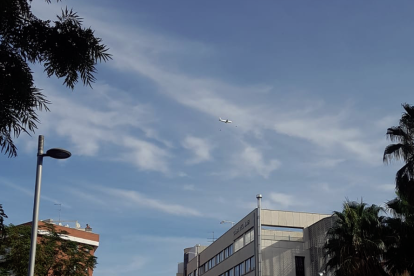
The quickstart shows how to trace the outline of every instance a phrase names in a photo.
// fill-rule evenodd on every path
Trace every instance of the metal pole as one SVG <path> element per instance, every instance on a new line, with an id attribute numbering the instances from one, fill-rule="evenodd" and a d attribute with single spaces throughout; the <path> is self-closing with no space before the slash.
<path id="1" fill-rule="evenodd" d="M 36 253 L 37 238 L 38 226 L 38 217 L 39 211 L 40 193 L 41 187 L 42 169 L 43 157 L 44 139 L 43 135 L 39 135 L 38 143 L 37 164 L 35 192 L 32 223 L 31 240 L 30 257 L 29 261 L 28 276 L 34 276 L 35 259 Z"/>
<path id="2" fill-rule="evenodd" d="M 257 262 L 257 269 L 258 273 L 255 275 L 262 276 L 262 262 L 261 243 L 261 200 L 262 196 L 261 194 L 257 194 L 256 199 L 257 197 L 257 232 L 258 230 L 257 237 Z"/>
<path id="3" fill-rule="evenodd" d="M 198 251 L 200 249 L 198 249 L 200 245 L 198 243 L 196 246 L 196 259 L 197 257 L 196 262 L 196 275 L 194 276 L 198 276 L 199 274 L 199 267 L 198 269 L 199 264 L 199 260 Z"/>

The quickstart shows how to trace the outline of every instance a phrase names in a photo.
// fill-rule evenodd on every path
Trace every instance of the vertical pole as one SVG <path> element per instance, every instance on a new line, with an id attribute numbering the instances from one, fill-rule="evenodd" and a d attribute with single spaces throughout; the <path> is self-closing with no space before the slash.
<path id="1" fill-rule="evenodd" d="M 194 276 L 198 276 L 199 274 L 199 255 L 198 257 L 199 253 L 199 248 L 200 244 L 196 244 L 196 259 L 197 257 L 196 262 L 196 275 Z"/>
<path id="2" fill-rule="evenodd" d="M 258 204 L 257 211 L 257 232 L 258 230 L 257 237 L 257 272 L 258 270 L 257 276 L 262 276 L 262 263 L 261 244 L 261 200 L 262 196 L 263 195 L 259 194 L 256 196 L 257 200 L 257 206 Z"/>
<path id="3" fill-rule="evenodd" d="M 43 154 L 44 142 L 44 136 L 39 134 L 38 142 L 37 165 L 36 177 L 35 190 L 34 202 L 33 213 L 32 223 L 30 255 L 28 272 L 28 276 L 33 276 L 34 274 L 35 261 L 36 251 L 37 240 L 38 222 L 39 207 L 40 197 L 41 184 L 42 172 Z"/>

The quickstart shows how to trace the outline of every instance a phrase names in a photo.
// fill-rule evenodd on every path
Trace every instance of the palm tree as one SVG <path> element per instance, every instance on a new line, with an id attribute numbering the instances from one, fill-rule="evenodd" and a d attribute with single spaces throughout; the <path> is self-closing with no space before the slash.
<path id="1" fill-rule="evenodd" d="M 414 244 L 414 206 L 410 205 L 407 201 L 399 197 L 387 202 L 387 207 L 392 216 L 385 219 L 386 226 L 384 236 L 384 240 L 386 247 L 386 253 L 384 254 L 385 260 L 385 264 L 387 271 L 389 271 L 391 275 L 403 275 L 405 274 L 414 275 L 414 254 L 412 247 Z"/>
<path id="2" fill-rule="evenodd" d="M 392 159 L 405 161 L 405 165 L 396 173 L 396 188 L 400 195 L 413 205 L 414 205 L 414 106 L 410 106 L 409 104 L 404 104 L 402 105 L 405 110 L 399 122 L 399 126 L 392 127 L 387 129 L 387 137 L 394 143 L 387 146 L 384 151 L 383 160 L 385 163 L 389 163 Z"/>
<path id="3" fill-rule="evenodd" d="M 337 276 L 345 276 L 350 275 L 354 276 L 389 275 L 383 270 L 382 259 L 385 247 L 381 237 L 383 218 L 380 214 L 383 210 L 381 207 L 374 205 L 369 206 L 365 203 L 346 200 L 344 203 L 342 212 L 333 212 L 337 219 L 332 227 L 327 231 L 327 241 L 324 247 L 327 258 L 326 270 Z"/>

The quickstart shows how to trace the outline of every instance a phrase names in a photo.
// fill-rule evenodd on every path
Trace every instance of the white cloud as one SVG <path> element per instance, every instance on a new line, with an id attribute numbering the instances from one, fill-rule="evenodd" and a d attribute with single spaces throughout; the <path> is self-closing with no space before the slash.
<path id="1" fill-rule="evenodd" d="M 236 155 L 233 161 L 233 164 L 236 169 L 232 169 L 233 176 L 244 175 L 249 175 L 253 173 L 257 174 L 267 179 L 272 172 L 280 167 L 281 163 L 278 159 L 273 159 L 266 161 L 264 158 L 262 153 L 256 148 L 251 147 L 247 145 L 241 153 Z"/>
<path id="2" fill-rule="evenodd" d="M 130 162 L 134 164 L 139 168 L 143 170 L 148 170 L 157 171 L 165 173 L 169 171 L 167 162 L 166 160 L 169 156 L 168 152 L 148 142 L 137 139 L 130 137 L 123 137 L 123 144 L 128 150 L 121 154 L 121 156 L 119 160 L 128 163 Z"/>
<path id="3" fill-rule="evenodd" d="M 188 160 L 187 163 L 192 164 L 197 164 L 202 162 L 205 161 L 211 160 L 210 150 L 211 151 L 213 147 L 210 143 L 209 143 L 207 139 L 204 139 L 192 136 L 187 136 L 182 143 L 182 145 L 185 149 L 189 150 L 193 153 L 194 157 Z"/>
<path id="4" fill-rule="evenodd" d="M 387 192 L 391 192 L 395 191 L 396 187 L 396 185 L 394 184 L 379 184 L 381 185 L 377 185 L 373 186 L 375 189 Z"/>
<path id="5" fill-rule="evenodd" d="M 171 143 L 161 138 L 153 127 L 158 123 L 155 114 L 150 105 L 142 104 L 137 104 L 126 96 L 122 92 L 107 85 L 97 85 L 97 92 L 87 98 L 69 99 L 60 94 L 52 93 L 47 98 L 52 102 L 51 113 L 41 113 L 41 119 L 42 123 L 39 127 L 39 132 L 46 134 L 56 132 L 59 136 L 67 138 L 72 143 L 69 148 L 73 155 L 93 157 L 99 155 L 104 159 L 132 164 L 142 170 L 157 171 L 163 173 L 169 173 L 168 160 L 170 155 L 167 150 L 171 148 Z M 26 138 L 26 150 L 34 151 L 36 146 L 33 140 Z M 109 146 L 113 148 L 110 153 L 105 154 L 101 151 Z M 96 105 L 92 108 L 87 104 L 91 102 L 98 102 L 102 105 Z M 117 99 L 113 99 L 113 94 L 117 94 Z M 47 87 L 51 85 L 45 84 L 41 87 Z M 137 132 L 140 138 L 135 138 Z M 47 89 L 54 91 L 51 87 Z"/>
<path id="6" fill-rule="evenodd" d="M 175 204 L 170 204 L 160 200 L 148 197 L 138 192 L 130 190 L 115 189 L 107 188 L 101 188 L 100 190 L 104 193 L 111 196 L 111 198 L 116 200 L 120 204 L 127 206 L 138 206 L 155 210 L 174 215 L 183 216 L 202 216 L 202 214 L 198 211 L 192 207 L 186 207 L 181 205 Z"/>
<path id="7" fill-rule="evenodd" d="M 339 164 L 345 161 L 345 159 L 324 158 L 323 158 L 319 158 L 319 160 L 308 165 L 315 167 L 328 168 L 333 168 L 337 166 Z"/>
<path id="8" fill-rule="evenodd" d="M 195 191 L 195 185 L 191 184 L 186 184 L 188 185 L 183 185 L 182 189 L 186 191 Z"/>
<path id="9" fill-rule="evenodd" d="M 33 190 L 27 189 L 16 184 L 3 178 L 0 178 L 0 184 L 2 184 L 14 189 L 25 195 L 30 197 L 33 198 L 34 194 L 34 187 L 33 185 Z M 43 200 L 51 202 L 55 204 L 61 204 L 66 208 L 72 208 L 71 205 L 67 204 L 68 203 L 63 203 L 59 201 L 48 196 L 44 195 L 41 194 L 40 196 L 41 200 Z"/>
<path id="10" fill-rule="evenodd" d="M 138 43 L 143 37 L 132 39 L 128 36 L 128 43 L 120 43 L 124 38 L 120 37 L 114 48 L 119 54 L 116 61 L 110 65 L 123 69 L 133 71 L 152 80 L 160 88 L 159 92 L 173 99 L 183 105 L 214 117 L 227 117 L 241 124 L 240 132 L 245 134 L 252 133 L 260 138 L 264 130 L 272 130 L 278 133 L 306 140 L 329 152 L 337 153 L 339 148 L 349 155 L 354 156 L 360 160 L 372 164 L 379 164 L 378 157 L 375 153 L 382 147 L 382 143 L 370 140 L 364 132 L 356 127 L 350 127 L 346 124 L 352 113 L 347 107 L 341 110 L 328 111 L 325 105 L 318 100 L 314 105 L 309 100 L 303 99 L 296 100 L 296 105 L 289 104 L 289 110 L 283 102 L 287 100 L 282 97 L 278 103 L 256 105 L 249 99 L 260 91 L 270 91 L 269 86 L 260 86 L 241 87 L 220 81 L 216 79 L 196 78 L 184 73 L 158 65 L 157 55 L 148 58 L 144 50 L 148 48 L 155 49 L 171 42 L 179 44 L 174 38 L 157 36 L 157 38 L 146 36 L 144 45 Z M 138 45 L 130 47 L 130 43 Z M 165 43 L 158 43 L 161 39 Z M 187 47 L 184 42 L 182 47 Z M 292 106 L 298 107 L 292 110 Z M 114 33 L 108 29 L 108 32 Z"/>
<path id="11" fill-rule="evenodd" d="M 269 197 L 272 202 L 276 203 L 284 208 L 287 208 L 293 205 L 297 204 L 297 199 L 295 200 L 293 196 L 287 194 L 279 193 L 270 193 Z"/>

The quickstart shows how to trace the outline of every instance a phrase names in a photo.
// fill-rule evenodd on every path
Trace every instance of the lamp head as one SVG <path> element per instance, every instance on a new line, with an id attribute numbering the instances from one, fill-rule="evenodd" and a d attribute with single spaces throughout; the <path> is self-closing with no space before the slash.
<path id="1" fill-rule="evenodd" d="M 71 155 L 72 154 L 68 151 L 64 149 L 58 148 L 53 148 L 48 150 L 44 156 L 48 156 L 57 159 L 66 159 L 70 157 Z"/>

